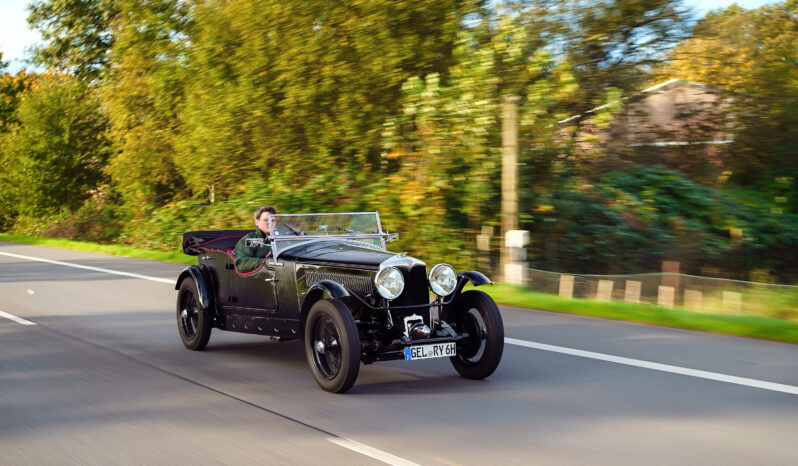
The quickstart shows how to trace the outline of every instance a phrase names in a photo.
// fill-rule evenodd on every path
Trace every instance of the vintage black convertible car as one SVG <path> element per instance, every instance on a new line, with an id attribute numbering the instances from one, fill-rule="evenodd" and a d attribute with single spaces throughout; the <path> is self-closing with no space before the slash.
<path id="1" fill-rule="evenodd" d="M 252 238 L 249 246 L 270 248 L 265 259 L 256 270 L 243 273 L 236 269 L 233 252 L 236 242 L 249 231 L 194 231 L 183 234 L 184 253 L 198 256 L 198 265 L 185 268 L 177 279 L 177 324 L 183 344 L 191 350 L 202 350 L 208 342 L 212 328 L 270 336 L 282 340 L 301 338 L 314 379 L 324 390 L 342 393 L 352 387 L 358 375 L 361 363 L 400 359 L 410 360 L 449 357 L 457 372 L 466 378 L 481 379 L 493 374 L 501 359 L 505 339 L 502 319 L 494 300 L 479 290 L 462 291 L 468 281 L 477 286 L 492 283 L 485 275 L 475 271 L 455 272 L 451 266 L 442 263 L 433 266 L 428 275 L 425 263 L 404 254 L 386 251 L 385 244 L 393 236 L 382 231 L 377 211 L 361 213 L 282 214 L 270 216 L 270 245 Z"/>

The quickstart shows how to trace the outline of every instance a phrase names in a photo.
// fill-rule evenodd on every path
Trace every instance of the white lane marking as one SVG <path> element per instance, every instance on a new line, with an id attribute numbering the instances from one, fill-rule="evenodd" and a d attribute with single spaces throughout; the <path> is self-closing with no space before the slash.
<path id="1" fill-rule="evenodd" d="M 554 352 L 576 356 L 666 372 L 757 388 L 798 395 L 798 387 L 789 385 L 770 382 L 687 368 L 616 356 L 557 346 L 509 338 L 505 338 L 505 343 L 518 346 Z M 93 267 L 46 259 L 3 252 L 0 255 L 49 263 L 95 271 L 172 284 L 175 284 L 174 280 L 101 268 Z M 18 322 L 25 320 L 0 312 L 2 316 Z M 380 451 L 347 439 L 347 441 L 375 451 Z M 27 325 L 36 325 L 31 322 L 25 321 Z"/>
<path id="2" fill-rule="evenodd" d="M 400 466 L 420 466 L 417 464 L 385 452 L 350 439 L 344 438 L 329 437 L 327 440 L 335 444 L 348 449 L 391 465 Z"/>
<path id="3" fill-rule="evenodd" d="M 113 270 L 109 269 L 94 267 L 47 259 L 10 253 L 4 252 L 0 252 L 0 255 L 29 260 L 42 262 L 71 267 L 88 270 L 124 276 L 129 277 L 171 284 L 175 283 L 175 279 L 167 279 L 132 273 Z"/>
<path id="4" fill-rule="evenodd" d="M 3 317 L 11 320 L 23 325 L 36 325 L 35 323 L 21 318 L 5 312 L 1 311 L 0 312 L 0 317 Z"/>
<path id="5" fill-rule="evenodd" d="M 798 386 L 794 386 L 723 374 L 646 361 L 575 349 L 509 338 L 505 338 L 505 343 L 523 347 L 548 351 L 620 364 L 700 378 L 774 391 L 798 395 Z"/>

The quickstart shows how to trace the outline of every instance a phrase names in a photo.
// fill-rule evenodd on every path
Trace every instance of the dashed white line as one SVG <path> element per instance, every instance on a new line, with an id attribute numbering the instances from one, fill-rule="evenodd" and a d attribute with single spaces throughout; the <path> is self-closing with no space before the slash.
<path id="1" fill-rule="evenodd" d="M 790 385 L 776 383 L 706 371 L 693 369 L 629 358 L 545 344 L 510 338 L 505 338 L 505 344 L 507 344 L 553 352 L 643 368 L 722 382 L 768 390 L 798 395 L 798 387 Z"/>
<path id="2" fill-rule="evenodd" d="M 172 284 L 176 283 L 174 279 L 167 279 L 132 273 L 113 270 L 109 269 L 94 267 L 47 259 L 10 253 L 4 252 L 0 252 L 0 255 L 41 262 L 88 270 L 141 279 L 165 283 Z"/>
<path id="3" fill-rule="evenodd" d="M 404 459 L 369 446 L 347 438 L 329 437 L 327 440 L 337 445 L 391 465 L 400 466 L 419 466 L 418 464 Z"/>
<path id="4" fill-rule="evenodd" d="M 3 317 L 23 325 L 36 325 L 35 323 L 24 319 L 2 311 L 0 311 L 0 317 Z"/>

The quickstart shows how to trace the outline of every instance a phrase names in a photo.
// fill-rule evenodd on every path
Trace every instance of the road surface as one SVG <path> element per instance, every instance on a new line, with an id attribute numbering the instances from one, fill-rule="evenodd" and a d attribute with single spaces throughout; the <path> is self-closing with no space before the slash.
<path id="1" fill-rule="evenodd" d="M 98 464 L 121 463 L 172 464 L 415 464 L 429 465 L 528 464 L 795 464 L 798 460 L 798 346 L 545 312 L 502 307 L 507 343 L 499 370 L 483 382 L 460 378 L 447 360 L 398 361 L 362 366 L 356 386 L 343 396 L 323 392 L 311 377 L 300 341 L 276 343 L 267 338 L 214 331 L 206 351 L 190 352 L 182 346 L 176 329 L 174 281 L 183 265 L 0 242 L 0 464 Z"/>

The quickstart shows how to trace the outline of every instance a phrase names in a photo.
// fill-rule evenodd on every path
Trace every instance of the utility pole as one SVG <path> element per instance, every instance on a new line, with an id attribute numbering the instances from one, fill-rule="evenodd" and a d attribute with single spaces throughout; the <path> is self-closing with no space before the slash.
<path id="1" fill-rule="evenodd" d="M 517 230 L 518 226 L 517 218 L 518 214 L 518 193 L 517 189 L 518 179 L 518 104 L 521 97 L 513 96 L 508 96 L 503 98 L 502 107 L 502 179 L 501 214 L 502 220 L 501 243 L 499 274 L 502 281 L 506 281 L 505 266 L 512 261 L 506 242 L 506 235 L 508 231 Z"/>

